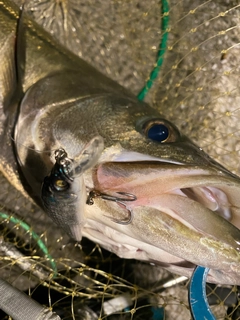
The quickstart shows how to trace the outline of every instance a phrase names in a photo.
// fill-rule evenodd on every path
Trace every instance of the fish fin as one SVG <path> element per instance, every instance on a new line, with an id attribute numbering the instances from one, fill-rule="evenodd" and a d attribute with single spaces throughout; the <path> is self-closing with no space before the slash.
<path id="1" fill-rule="evenodd" d="M 9 33 L 3 41 L 0 51 L 1 70 L 0 79 L 0 105 L 7 109 L 9 105 L 15 98 L 23 95 L 23 84 L 25 65 L 26 47 L 24 21 L 23 23 L 24 17 L 23 7 L 20 8 L 18 23 L 17 21 L 16 29 Z"/>
<path id="2" fill-rule="evenodd" d="M 17 88 L 17 94 L 23 95 L 23 84 L 25 72 L 26 54 L 26 34 L 24 22 L 24 4 L 20 7 L 19 18 L 17 24 L 17 32 L 16 39 L 15 54 L 16 68 Z"/>
<path id="3" fill-rule="evenodd" d="M 1 116 L 0 127 L 0 142 L 1 146 L 0 163 L 0 170 L 10 183 L 26 197 L 30 199 L 25 190 L 20 180 L 16 159 L 12 147 L 13 141 L 12 139 L 14 126 L 16 121 L 16 117 L 19 104 L 19 93 L 22 94 L 22 80 L 19 76 L 19 69 L 17 60 L 24 61 L 24 57 L 19 60 L 20 52 L 26 48 L 24 46 L 22 50 L 19 50 L 20 40 L 24 38 L 21 33 L 25 32 L 21 21 L 23 21 L 23 16 L 17 7 L 12 7 L 7 2 L 0 4 L 1 15 L 0 20 L 0 35 L 1 39 L 0 54 L 1 67 L 0 78 L 0 112 Z M 21 23 L 19 28 L 19 19 Z"/>

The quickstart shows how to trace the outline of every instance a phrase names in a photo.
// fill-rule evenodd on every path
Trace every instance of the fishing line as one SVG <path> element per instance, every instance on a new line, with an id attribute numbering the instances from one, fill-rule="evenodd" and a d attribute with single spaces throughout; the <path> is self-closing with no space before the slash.
<path id="1" fill-rule="evenodd" d="M 147 81 L 146 82 L 144 87 L 142 88 L 137 97 L 140 101 L 144 100 L 144 99 L 151 88 L 156 79 L 158 75 L 164 60 L 164 55 L 166 51 L 167 47 L 168 34 L 169 18 L 169 8 L 168 1 L 166 0 L 162 0 L 162 6 L 161 10 L 162 16 L 161 27 L 162 35 L 162 39 L 160 43 L 158 52 L 156 62 L 151 72 Z"/>
<path id="2" fill-rule="evenodd" d="M 33 231 L 31 227 L 25 222 L 13 216 L 3 212 L 0 212 L 0 218 L 8 220 L 16 225 L 18 224 L 21 228 L 28 232 L 30 235 L 36 242 L 41 251 L 42 251 L 49 261 L 54 271 L 54 273 L 53 277 L 56 277 L 57 273 L 57 268 L 56 263 L 54 259 L 50 254 L 46 246 L 37 233 Z"/>
<path id="3" fill-rule="evenodd" d="M 25 145 L 19 142 L 11 136 L 10 139 L 17 145 L 18 145 L 22 146 L 28 150 L 30 150 L 40 154 L 49 153 L 53 153 L 59 149 L 60 148 L 45 150 L 39 150 L 29 147 L 28 147 Z"/>

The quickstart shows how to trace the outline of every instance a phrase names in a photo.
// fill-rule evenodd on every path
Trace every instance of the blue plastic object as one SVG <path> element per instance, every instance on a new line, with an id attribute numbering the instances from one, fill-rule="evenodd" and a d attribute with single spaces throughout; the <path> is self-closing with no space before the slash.
<path id="1" fill-rule="evenodd" d="M 209 271 L 209 268 L 205 268 L 198 265 L 195 269 L 190 282 L 189 293 L 189 303 L 192 316 L 194 320 L 216 320 L 209 306 L 206 294 L 206 281 L 207 275 Z"/>
<path id="2" fill-rule="evenodd" d="M 151 320 L 164 320 L 165 317 L 164 308 L 160 307 L 152 307 L 151 310 L 153 314 L 153 315 Z"/>

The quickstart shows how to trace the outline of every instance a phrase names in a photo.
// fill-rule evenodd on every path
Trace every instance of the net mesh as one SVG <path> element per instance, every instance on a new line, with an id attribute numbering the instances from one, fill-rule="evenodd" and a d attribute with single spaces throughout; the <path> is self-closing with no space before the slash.
<path id="1" fill-rule="evenodd" d="M 239 71 L 240 65 L 240 5 L 237 0 L 201 1 L 169 1 L 169 12 L 163 12 L 163 2 L 152 0 L 145 1 L 129 0 L 82 1 L 78 0 L 29 0 L 23 8 L 60 41 L 81 57 L 137 95 L 148 79 L 150 72 L 156 64 L 156 58 L 163 34 L 168 33 L 168 41 L 158 77 L 145 99 L 170 120 L 214 158 L 235 173 L 239 173 L 240 132 L 238 123 L 240 115 L 239 105 L 240 99 Z M 1 253 L 0 258 L 1 276 L 41 303 L 58 312 L 62 319 L 161 319 L 164 309 L 165 319 L 191 319 L 188 302 L 188 279 L 166 289 L 166 283 L 180 278 L 155 265 L 151 265 L 137 261 L 121 259 L 85 239 L 80 245 L 73 242 L 56 227 L 46 215 L 14 190 L 1 175 L 2 192 L 0 196 L 1 209 L 0 222 L 1 235 L 0 240 Z M 236 287 L 207 285 L 207 295 L 216 319 L 240 319 L 238 292 Z M 123 297 L 122 306 L 113 312 L 107 302 L 116 297 Z M 169 15 L 168 27 L 163 31 L 162 22 L 163 16 Z M 7 315 L 1 315 L 1 319 L 8 319 Z"/>

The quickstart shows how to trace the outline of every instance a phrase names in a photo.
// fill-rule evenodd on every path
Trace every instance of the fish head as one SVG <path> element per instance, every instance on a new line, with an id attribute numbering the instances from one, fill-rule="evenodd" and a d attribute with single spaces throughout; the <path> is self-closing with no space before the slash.
<path id="1" fill-rule="evenodd" d="M 95 111 L 94 116 L 99 119 L 94 123 L 98 133 L 103 137 L 105 148 L 97 164 L 86 181 L 94 181 L 87 186 L 96 190 L 100 193 L 110 195 L 119 199 L 119 193 L 136 197 L 136 201 L 107 201 L 104 197 L 94 200 L 94 206 L 87 208 L 88 221 L 83 231 L 84 235 L 99 243 L 104 247 L 123 257 L 140 259 L 161 264 L 175 272 L 189 276 L 193 269 L 193 264 L 202 265 L 210 268 L 209 281 L 230 284 L 238 284 L 240 272 L 240 204 L 239 193 L 240 179 L 207 155 L 204 151 L 179 131 L 175 125 L 144 103 L 108 97 L 109 101 L 100 105 L 108 105 L 105 115 L 102 107 L 99 115 Z M 131 221 L 127 226 L 125 222 L 131 212 Z"/>
<path id="2" fill-rule="evenodd" d="M 97 152 L 96 162 L 81 172 L 81 176 L 86 194 L 81 202 L 81 206 L 74 211 L 81 222 L 81 235 L 75 240 L 85 236 L 122 257 L 139 259 L 160 264 L 175 272 L 189 276 L 196 264 L 211 268 L 209 279 L 214 282 L 232 284 L 239 284 L 240 266 L 240 196 L 240 179 L 210 157 L 199 147 L 179 131 L 175 125 L 166 119 L 155 109 L 131 96 L 124 93 L 117 94 L 102 88 L 87 89 L 86 85 L 71 80 L 69 92 L 64 86 L 64 91 L 58 88 L 59 95 L 53 95 L 49 87 L 52 79 L 48 79 L 45 93 L 36 86 L 28 92 L 22 103 L 15 136 L 18 158 L 30 185 L 37 189 L 36 193 L 41 197 L 41 185 L 46 175 L 51 171 L 54 161 L 52 150 L 63 148 L 71 159 L 76 159 L 92 138 L 101 137 L 105 147 Z M 90 202 L 87 197 L 94 191 L 96 196 Z M 33 107 L 33 103 L 41 104 Z M 56 81 L 57 85 L 63 81 Z M 61 99 L 64 92 L 65 98 Z"/>

